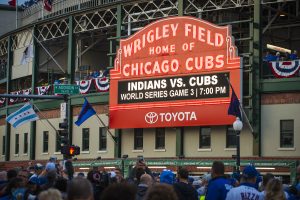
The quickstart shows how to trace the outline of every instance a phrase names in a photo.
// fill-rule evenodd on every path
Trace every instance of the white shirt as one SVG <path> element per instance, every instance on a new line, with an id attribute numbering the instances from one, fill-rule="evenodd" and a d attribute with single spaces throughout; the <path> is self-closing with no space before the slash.
<path id="1" fill-rule="evenodd" d="M 242 185 L 238 187 L 232 189 L 227 193 L 226 200 L 263 200 L 263 197 L 261 193 L 253 187 L 251 187 L 246 185 Z"/>

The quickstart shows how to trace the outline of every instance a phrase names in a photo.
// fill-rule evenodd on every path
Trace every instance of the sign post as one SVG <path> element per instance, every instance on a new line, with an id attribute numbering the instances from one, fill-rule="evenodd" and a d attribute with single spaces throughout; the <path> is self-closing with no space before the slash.
<path id="1" fill-rule="evenodd" d="M 55 84 L 54 87 L 54 93 L 57 94 L 79 94 L 79 86 L 77 85 L 60 84 Z"/>
<path id="2" fill-rule="evenodd" d="M 63 120 L 67 118 L 67 111 L 66 113 L 67 109 L 67 106 L 66 108 L 67 104 L 66 102 L 62 103 L 60 105 L 60 118 Z"/>

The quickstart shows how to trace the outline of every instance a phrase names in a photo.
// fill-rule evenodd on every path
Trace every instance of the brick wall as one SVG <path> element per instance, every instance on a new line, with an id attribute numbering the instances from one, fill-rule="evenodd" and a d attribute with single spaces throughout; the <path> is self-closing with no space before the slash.
<path id="1" fill-rule="evenodd" d="M 261 97 L 261 103 L 262 105 L 275 104 L 296 104 L 300 103 L 300 93 L 279 93 L 277 94 L 263 94 Z"/>
<path id="2" fill-rule="evenodd" d="M 0 121 L 0 126 L 7 124 L 6 123 L 6 119 L 5 121 L 6 117 L 7 116 L 1 116 Z"/>

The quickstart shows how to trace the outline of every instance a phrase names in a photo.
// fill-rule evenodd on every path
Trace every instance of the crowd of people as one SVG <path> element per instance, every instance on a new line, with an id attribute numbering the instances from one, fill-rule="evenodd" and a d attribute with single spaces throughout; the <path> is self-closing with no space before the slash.
<path id="1" fill-rule="evenodd" d="M 290 61 L 299 59 L 298 53 L 297 50 L 294 50 L 294 51 L 290 53 L 286 52 L 283 54 L 279 52 L 276 52 L 275 55 L 272 53 L 268 51 L 266 53 L 264 57 L 263 56 L 263 61 L 269 62 L 274 61 Z"/>
<path id="2" fill-rule="evenodd" d="M 225 175 L 225 168 L 223 162 L 219 161 L 212 162 L 211 173 L 203 175 L 200 179 L 196 180 L 191 177 L 187 168 L 182 167 L 178 169 L 177 174 L 169 170 L 163 170 L 158 177 L 148 168 L 143 160 L 138 160 L 136 164 L 130 172 L 128 177 L 124 178 L 120 169 L 116 168 L 110 172 L 100 171 L 95 167 L 85 175 L 84 173 L 79 173 L 73 178 L 74 173 L 71 162 L 65 164 L 65 167 L 60 167 L 55 158 L 50 158 L 49 162 L 44 166 L 38 163 L 28 169 L 0 171 L 0 200 L 12 199 L 13 200 L 77 200 L 184 200 L 272 200 L 295 200 L 300 199 L 300 184 L 290 185 L 284 185 L 280 180 L 269 172 L 262 177 L 253 165 L 249 165 L 243 168 L 241 175 L 234 173 L 234 176 Z M 297 168 L 297 179 L 299 182 L 300 176 L 300 164 Z"/>

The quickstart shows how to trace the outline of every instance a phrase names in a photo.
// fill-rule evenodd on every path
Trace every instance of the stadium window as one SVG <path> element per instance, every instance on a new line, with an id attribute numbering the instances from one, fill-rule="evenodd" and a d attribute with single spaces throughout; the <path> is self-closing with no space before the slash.
<path id="1" fill-rule="evenodd" d="M 137 128 L 135 129 L 134 130 L 134 150 L 139 150 L 143 149 L 143 129 L 141 128 Z"/>
<path id="2" fill-rule="evenodd" d="M 283 148 L 289 148 L 294 147 L 294 120 L 280 120 L 280 147 Z"/>
<path id="3" fill-rule="evenodd" d="M 89 128 L 83 128 L 82 131 L 82 151 L 89 151 Z"/>
<path id="4" fill-rule="evenodd" d="M 207 127 L 200 127 L 199 136 L 199 148 L 211 148 L 211 128 Z"/>
<path id="5" fill-rule="evenodd" d="M 2 155 L 5 155 L 5 150 L 6 146 L 5 143 L 6 145 L 5 140 L 5 136 L 3 136 L 3 139 L 2 144 L 3 142 L 2 149 Z"/>
<path id="6" fill-rule="evenodd" d="M 102 151 L 106 150 L 107 148 L 107 128 L 105 127 L 100 127 L 99 130 L 99 150 Z"/>
<path id="7" fill-rule="evenodd" d="M 24 154 L 27 154 L 28 152 L 28 133 L 24 133 L 24 139 L 23 137 L 24 141 L 22 142 L 24 142 L 23 151 Z"/>
<path id="8" fill-rule="evenodd" d="M 15 137 L 15 154 L 19 154 L 19 134 L 16 134 Z"/>
<path id="9" fill-rule="evenodd" d="M 155 149 L 165 149 L 165 128 L 156 128 L 155 139 Z"/>
<path id="10" fill-rule="evenodd" d="M 61 137 L 60 136 L 56 134 L 56 139 L 55 152 L 60 152 L 61 150 Z"/>
<path id="11" fill-rule="evenodd" d="M 237 138 L 236 133 L 233 128 L 232 126 L 228 126 L 227 128 L 226 135 L 226 148 L 236 148 L 237 142 Z"/>
<path id="12" fill-rule="evenodd" d="M 49 132 L 48 131 L 44 131 L 43 134 L 43 153 L 47 153 L 48 151 L 49 136 Z"/>

